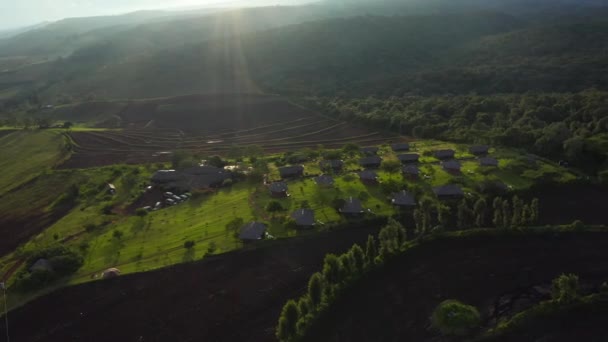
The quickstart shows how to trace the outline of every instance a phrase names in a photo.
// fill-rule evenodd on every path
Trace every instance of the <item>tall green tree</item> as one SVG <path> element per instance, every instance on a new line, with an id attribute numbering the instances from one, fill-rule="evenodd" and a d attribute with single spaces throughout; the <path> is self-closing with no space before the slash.
<path id="1" fill-rule="evenodd" d="M 486 215 L 487 205 L 486 201 L 482 198 L 480 198 L 475 202 L 474 206 L 475 224 L 478 227 L 485 227 L 486 225 Z"/>
<path id="2" fill-rule="evenodd" d="M 282 310 L 279 320 L 279 322 L 276 333 L 276 337 L 281 341 L 288 341 L 297 335 L 297 325 L 300 315 L 298 304 L 293 300 L 289 300 L 285 305 Z"/>
<path id="3" fill-rule="evenodd" d="M 493 200 L 493 224 L 498 228 L 502 228 L 504 224 L 503 217 L 503 210 L 502 199 L 498 197 Z"/>
<path id="4" fill-rule="evenodd" d="M 533 224 L 537 224 L 539 221 L 539 200 L 538 198 L 534 198 L 532 201 L 530 206 L 532 215 L 531 216 L 531 223 Z"/>
<path id="5" fill-rule="evenodd" d="M 322 302 L 325 283 L 322 273 L 316 272 L 310 277 L 308 284 L 308 295 L 310 299 L 312 308 L 317 308 Z"/>
<path id="6" fill-rule="evenodd" d="M 352 258 L 352 262 L 355 270 L 357 274 L 361 274 L 364 271 L 366 259 L 365 261 L 365 255 L 362 248 L 357 244 L 356 244 L 351 247 L 350 252 L 349 252 Z"/>
<path id="7" fill-rule="evenodd" d="M 512 215 L 512 219 L 511 221 L 513 226 L 519 226 L 523 225 L 522 215 L 523 211 L 523 201 L 519 199 L 520 198 L 516 195 L 515 195 L 512 200 L 513 206 Z"/>
<path id="8" fill-rule="evenodd" d="M 324 277 L 330 285 L 338 285 L 341 281 L 341 267 L 339 258 L 334 254 L 327 254 L 325 257 L 322 272 Z"/>
<path id="9" fill-rule="evenodd" d="M 457 213 L 458 218 L 457 223 L 458 228 L 462 230 L 471 226 L 471 211 L 466 200 L 463 199 L 458 206 Z"/>
<path id="10" fill-rule="evenodd" d="M 502 204 L 502 208 L 503 216 L 502 215 L 503 221 L 503 228 L 507 228 L 511 227 L 511 218 L 512 220 L 510 204 L 508 200 L 504 200 Z"/>
<path id="11" fill-rule="evenodd" d="M 366 262 L 368 267 L 374 265 L 376 257 L 377 257 L 377 249 L 376 242 L 375 238 L 371 235 L 369 235 L 366 244 L 366 249 L 365 253 L 366 257 Z"/>

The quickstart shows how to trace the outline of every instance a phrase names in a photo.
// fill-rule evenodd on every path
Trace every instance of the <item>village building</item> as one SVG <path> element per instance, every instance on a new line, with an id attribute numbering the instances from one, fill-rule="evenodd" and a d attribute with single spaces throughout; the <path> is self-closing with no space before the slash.
<path id="1" fill-rule="evenodd" d="M 433 188 L 433 191 L 438 198 L 443 199 L 461 198 L 464 197 L 464 193 L 460 186 L 451 184 Z"/>
<path id="2" fill-rule="evenodd" d="M 474 155 L 484 155 L 488 154 L 489 150 L 489 146 L 485 145 L 475 145 L 477 146 L 472 146 L 469 148 L 469 152 Z"/>
<path id="3" fill-rule="evenodd" d="M 365 168 L 379 168 L 382 162 L 382 158 L 378 156 L 371 156 L 369 157 L 361 158 L 359 161 L 359 165 Z"/>
<path id="4" fill-rule="evenodd" d="M 339 210 L 339 212 L 346 216 L 358 216 L 364 213 L 364 211 L 361 203 L 359 199 L 351 197 L 347 199 L 346 199 L 344 204 Z"/>
<path id="5" fill-rule="evenodd" d="M 441 163 L 441 165 L 445 171 L 447 171 L 453 173 L 459 173 L 461 170 L 461 163 L 455 160 L 451 160 L 449 161 L 445 161 Z"/>
<path id="6" fill-rule="evenodd" d="M 342 170 L 344 163 L 342 160 L 324 160 L 319 163 L 321 170 L 325 171 L 329 171 L 338 172 Z"/>
<path id="7" fill-rule="evenodd" d="M 391 145 L 391 149 L 396 152 L 401 152 L 408 151 L 410 150 L 410 146 L 409 143 L 396 143 L 398 144 L 393 144 Z"/>
<path id="8" fill-rule="evenodd" d="M 243 226 L 240 230 L 239 239 L 246 241 L 255 241 L 264 239 L 267 228 L 264 224 L 257 222 L 251 222 Z"/>
<path id="9" fill-rule="evenodd" d="M 330 187 L 334 185 L 334 178 L 328 175 L 320 175 L 322 176 L 315 177 L 314 180 L 315 181 L 317 185 L 325 187 Z"/>
<path id="10" fill-rule="evenodd" d="M 365 170 L 359 173 L 359 177 L 362 182 L 363 183 L 369 185 L 374 185 L 378 183 L 378 176 L 376 172 L 369 170 Z"/>
<path id="11" fill-rule="evenodd" d="M 271 194 L 271 196 L 277 198 L 281 198 L 288 197 L 288 186 L 286 182 L 274 182 L 269 185 L 269 190 Z"/>
<path id="12" fill-rule="evenodd" d="M 415 163 L 417 163 L 418 162 L 420 157 L 419 154 L 400 154 L 402 155 L 398 155 L 397 157 L 402 164 Z"/>
<path id="13" fill-rule="evenodd" d="M 364 147 L 360 148 L 360 151 L 362 154 L 370 156 L 375 155 L 378 153 L 379 149 L 378 147 L 373 146 L 371 147 Z"/>
<path id="14" fill-rule="evenodd" d="M 404 190 L 394 195 L 391 201 L 394 206 L 405 208 L 410 207 L 414 207 L 416 206 L 416 202 L 415 197 L 413 194 L 408 192 Z"/>
<path id="15" fill-rule="evenodd" d="M 412 179 L 418 178 L 420 174 L 420 169 L 415 165 L 406 165 L 402 167 L 402 172 L 404 175 L 405 176 Z"/>
<path id="16" fill-rule="evenodd" d="M 298 209 L 291 214 L 291 218 L 295 221 L 297 227 L 302 228 L 312 228 L 315 224 L 315 220 L 314 211 L 311 209 Z"/>
<path id="17" fill-rule="evenodd" d="M 444 150 L 439 150 L 434 152 L 434 156 L 438 159 L 444 160 L 445 159 L 451 159 L 455 157 L 455 151 L 451 149 L 446 149 Z"/>
<path id="18" fill-rule="evenodd" d="M 496 158 L 486 157 L 481 157 L 483 158 L 479 158 L 479 160 L 480 166 L 493 167 L 498 167 L 499 163 L 499 162 Z"/>
<path id="19" fill-rule="evenodd" d="M 283 167 L 279 168 L 279 172 L 282 179 L 289 178 L 301 177 L 304 173 L 304 167 L 301 165 L 297 165 L 295 166 L 291 166 Z"/>

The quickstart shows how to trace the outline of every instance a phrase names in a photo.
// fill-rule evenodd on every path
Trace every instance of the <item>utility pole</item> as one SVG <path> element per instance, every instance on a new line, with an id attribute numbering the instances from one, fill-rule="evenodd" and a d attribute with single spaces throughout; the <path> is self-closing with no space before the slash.
<path id="1" fill-rule="evenodd" d="M 6 329 L 6 342 L 10 342 L 9 328 L 8 317 L 7 296 L 6 298 L 6 286 L 4 282 L 0 282 L 0 288 L 3 292 L 4 302 L 4 313 Z"/>

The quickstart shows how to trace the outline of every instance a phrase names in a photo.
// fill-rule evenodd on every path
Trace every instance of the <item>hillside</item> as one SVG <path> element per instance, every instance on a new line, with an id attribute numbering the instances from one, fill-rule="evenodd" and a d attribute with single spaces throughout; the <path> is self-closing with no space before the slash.
<path id="1" fill-rule="evenodd" d="M 166 23 L 138 27 L 118 37 L 77 51 L 70 57 L 60 61 L 35 65 L 0 74 L 0 84 L 16 96 L 7 95 L 4 106 L 11 106 L 26 99 L 47 102 L 70 102 L 81 99 L 145 98 L 200 93 L 248 93 L 261 91 L 299 96 L 308 94 L 362 96 L 373 94 L 383 96 L 410 94 L 481 93 L 543 91 L 577 91 L 593 87 L 605 89 L 608 85 L 602 75 L 608 68 L 605 45 L 608 41 L 608 22 L 599 20 L 575 24 L 536 26 L 508 15 L 493 13 L 407 17 L 363 17 L 330 19 L 277 28 L 257 33 L 246 33 L 269 27 L 257 24 L 262 13 L 273 14 L 264 8 L 242 13 L 215 17 L 218 23 L 189 20 L 182 22 L 183 26 Z M 313 11 L 303 16 L 301 10 L 279 8 L 272 10 L 287 15 L 282 23 L 314 17 Z M 203 43 L 189 44 L 198 31 L 209 33 L 197 36 Z M 158 47 L 175 46 L 159 52 Z M 170 44 L 175 36 L 182 37 Z"/>
<path id="2" fill-rule="evenodd" d="M 251 250 L 226 254 L 195 263 L 103 281 L 94 282 L 56 291 L 12 312 L 12 335 L 21 341 L 60 340 L 76 340 L 97 341 L 122 340 L 127 336 L 137 336 L 146 341 L 189 340 L 235 341 L 240 340 L 275 341 L 274 328 L 284 301 L 305 292 L 307 277 L 321 266 L 325 252 L 340 253 L 356 242 L 361 244 L 373 229 L 352 228 L 314 237 L 288 240 Z M 322 328 L 309 341 L 376 341 L 388 336 L 395 336 L 417 341 L 427 341 L 436 338 L 426 327 L 433 307 L 443 299 L 456 297 L 481 306 L 490 303 L 501 296 L 538 285 L 545 285 L 562 272 L 577 272 L 583 279 L 596 280 L 607 271 L 606 264 L 601 262 L 607 253 L 601 246 L 607 242 L 606 233 L 587 233 L 580 235 L 551 235 L 499 237 L 476 237 L 445 239 L 424 245 L 403 256 L 399 262 L 353 289 L 322 322 Z M 573 251 L 564 255 L 563 250 Z"/>

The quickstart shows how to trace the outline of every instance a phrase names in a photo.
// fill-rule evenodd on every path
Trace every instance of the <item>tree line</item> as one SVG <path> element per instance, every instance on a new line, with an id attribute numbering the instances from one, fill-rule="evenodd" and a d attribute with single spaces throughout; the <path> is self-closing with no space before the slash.
<path id="1" fill-rule="evenodd" d="M 409 96 L 380 98 L 312 97 L 303 100 L 304 104 L 326 114 L 342 120 L 351 121 L 420 138 L 430 138 L 472 143 L 478 143 L 523 148 L 537 154 L 557 160 L 566 160 L 576 167 L 595 173 L 608 169 L 608 159 L 605 146 L 608 142 L 608 92 L 591 89 L 576 93 L 534 93 L 479 96 L 481 95 Z"/>

